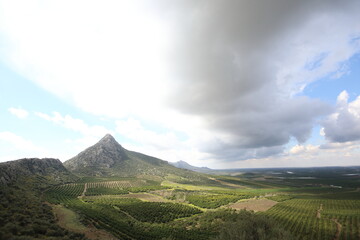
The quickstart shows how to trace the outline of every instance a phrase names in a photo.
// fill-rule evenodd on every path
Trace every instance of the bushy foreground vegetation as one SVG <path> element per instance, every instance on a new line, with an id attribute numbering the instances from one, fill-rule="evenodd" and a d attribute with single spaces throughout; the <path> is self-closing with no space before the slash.
<path id="1" fill-rule="evenodd" d="M 84 234 L 72 233 L 60 227 L 56 224 L 56 220 L 52 212 L 51 207 L 42 201 L 39 197 L 42 194 L 37 190 L 26 184 L 21 185 L 1 186 L 0 191 L 0 239 L 22 240 L 43 239 L 61 240 L 72 239 L 78 240 L 85 239 Z"/>

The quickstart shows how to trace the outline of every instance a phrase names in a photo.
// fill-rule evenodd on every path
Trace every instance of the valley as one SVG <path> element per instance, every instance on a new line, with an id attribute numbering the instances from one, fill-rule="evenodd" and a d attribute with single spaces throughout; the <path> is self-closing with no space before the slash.
<path id="1" fill-rule="evenodd" d="M 0 164 L 1 181 L 0 218 L 0 239 L 75 239 L 84 240 L 117 239 L 132 240 L 137 239 L 188 240 L 225 239 L 299 239 L 360 239 L 360 167 L 352 167 L 226 170 L 217 171 L 210 169 L 202 168 L 197 172 L 172 166 L 165 161 L 139 153 L 125 150 L 111 135 L 107 135 L 97 143 L 63 164 L 59 160 L 49 159 L 24 159 Z"/>

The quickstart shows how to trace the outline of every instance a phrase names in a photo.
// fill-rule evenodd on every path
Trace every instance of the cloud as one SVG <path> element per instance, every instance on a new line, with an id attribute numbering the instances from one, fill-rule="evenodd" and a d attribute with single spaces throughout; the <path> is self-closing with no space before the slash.
<path id="1" fill-rule="evenodd" d="M 331 143 L 339 143 L 350 142 L 360 140 L 360 96 L 351 102 L 349 102 L 349 97 L 348 92 L 344 91 L 339 94 L 337 100 L 336 111 L 329 116 L 323 122 L 323 132 L 327 140 Z"/>
<path id="2" fill-rule="evenodd" d="M 241 168 L 264 168 L 268 167 L 272 168 L 281 167 L 307 167 L 330 166 L 354 166 L 358 165 L 358 160 L 360 156 L 360 147 L 359 142 L 350 144 L 343 143 L 335 148 L 322 148 L 322 146 L 309 144 L 303 145 L 296 145 L 283 153 L 283 154 L 261 158 L 252 158 L 244 160 L 229 162 L 224 162 L 220 165 L 218 161 L 217 166 L 224 168 L 234 168 L 234 166 Z"/>
<path id="3" fill-rule="evenodd" d="M 0 132 L 0 150 L 5 157 L 3 155 L 0 160 L 2 161 L 20 159 L 18 158 L 33 157 L 46 157 L 47 153 L 47 151 L 41 147 L 40 147 L 36 145 L 31 141 L 26 139 L 21 136 L 15 134 L 15 133 L 7 131 L 2 131 L 4 132 Z"/>
<path id="4" fill-rule="evenodd" d="M 131 118 L 126 120 L 120 120 L 116 121 L 116 131 L 122 136 L 131 139 L 140 144 L 146 145 L 150 145 L 158 150 L 178 149 L 181 145 L 185 144 L 181 142 L 173 132 L 157 133 L 157 132 L 145 129 L 139 121 Z"/>
<path id="5" fill-rule="evenodd" d="M 21 108 L 14 108 L 12 107 L 8 109 L 9 112 L 17 117 L 21 119 L 23 119 L 27 118 L 29 114 L 28 111 L 25 110 Z"/>
<path id="6" fill-rule="evenodd" d="M 257 158 L 281 154 L 284 145 L 294 138 L 301 144 L 309 138 L 314 122 L 331 112 L 331 106 L 319 100 L 301 96 L 307 85 L 325 77 L 339 78 L 347 71 L 346 62 L 360 50 L 360 18 L 358 1 L 337 2 L 332 0 L 304 1 L 274 0 L 270 1 L 224 1 L 206 0 L 159 1 L 108 1 L 104 3 L 93 1 L 30 3 L 26 1 L 5 1 L 0 3 L 0 29 L 3 39 L 0 58 L 22 75 L 49 91 L 85 111 L 101 116 L 140 121 L 138 125 L 125 121 L 118 121 L 118 128 L 129 136 L 132 130 L 134 140 L 167 148 L 161 141 L 178 142 L 177 131 L 187 136 L 187 145 L 214 159 L 234 161 L 238 159 Z M 42 114 L 43 118 L 82 133 L 91 132 L 95 135 L 106 129 L 88 126 L 80 120 L 54 113 L 52 116 Z M 160 134 L 145 128 L 147 121 L 170 129 L 168 133 Z"/>
<path id="7" fill-rule="evenodd" d="M 320 146 L 316 146 L 309 144 L 307 145 L 296 145 L 294 146 L 289 150 L 289 154 L 293 155 L 297 155 L 305 153 L 313 152 L 317 150 L 319 147 Z"/>
<path id="8" fill-rule="evenodd" d="M 282 146 L 294 136 L 301 144 L 309 138 L 313 126 L 317 119 L 330 113 L 332 107 L 318 100 L 299 96 L 307 84 L 327 76 L 340 75 L 344 64 L 350 57 L 359 52 L 359 41 L 353 39 L 360 34 L 360 25 L 351 23 L 360 20 L 358 14 L 350 9 L 351 3 L 340 6 L 336 2 L 320 1 L 315 2 L 305 1 L 298 2 L 278 1 L 270 1 L 266 3 L 235 1 L 218 2 L 212 1 L 205 4 L 195 4 L 194 10 L 184 13 L 186 19 L 190 19 L 178 42 L 180 50 L 174 54 L 174 67 L 181 81 L 174 92 L 170 102 L 172 106 L 186 114 L 196 115 L 206 119 L 207 128 L 224 133 L 227 137 L 220 140 L 226 144 L 211 152 L 219 156 L 224 155 L 227 149 L 237 149 L 238 153 L 247 152 L 249 148 L 264 148 Z"/>
<path id="9" fill-rule="evenodd" d="M 39 117 L 48 121 L 50 121 L 63 127 L 80 133 L 86 136 L 90 136 L 99 138 L 104 136 L 105 134 L 110 133 L 111 133 L 111 131 L 102 126 L 97 125 L 91 126 L 90 126 L 80 119 L 74 118 L 69 115 L 62 116 L 59 112 L 54 112 L 53 111 L 52 116 L 44 113 L 38 112 L 34 113 Z"/>

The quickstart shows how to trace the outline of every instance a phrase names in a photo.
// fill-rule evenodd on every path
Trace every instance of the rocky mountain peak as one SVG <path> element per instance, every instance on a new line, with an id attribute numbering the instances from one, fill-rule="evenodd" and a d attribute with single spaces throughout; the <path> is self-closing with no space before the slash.
<path id="1" fill-rule="evenodd" d="M 110 143 L 111 144 L 117 143 L 117 142 L 111 134 L 107 134 L 97 143 L 108 144 Z"/>
<path id="2" fill-rule="evenodd" d="M 110 135 L 112 134 L 107 133 L 109 134 L 107 134 L 101 139 L 100 140 L 96 145 L 100 145 L 104 147 L 113 148 L 122 148 L 122 146 L 117 142 L 113 136 Z"/>
<path id="3" fill-rule="evenodd" d="M 106 134 L 101 140 L 94 145 L 86 149 L 73 158 L 63 163 L 67 168 L 71 170 L 75 170 L 79 168 L 88 167 L 94 167 L 111 168 L 115 163 L 119 162 L 124 161 L 127 157 L 125 150 L 114 138 L 111 134 Z"/>

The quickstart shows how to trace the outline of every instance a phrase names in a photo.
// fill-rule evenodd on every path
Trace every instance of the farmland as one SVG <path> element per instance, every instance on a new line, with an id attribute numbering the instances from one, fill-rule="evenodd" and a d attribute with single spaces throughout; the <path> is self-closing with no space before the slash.
<path id="1" fill-rule="evenodd" d="M 81 179 L 74 183 L 61 185 L 50 188 L 44 193 L 47 201 L 53 204 L 60 204 L 76 212 L 83 223 L 105 230 L 120 239 L 216 239 L 225 234 L 230 234 L 227 226 L 235 221 L 245 225 L 242 215 L 250 214 L 249 218 L 263 224 L 275 224 L 274 229 L 280 229 L 280 236 L 288 236 L 284 239 L 360 239 L 360 194 L 358 185 L 354 185 L 358 178 L 339 177 L 330 184 L 329 180 L 317 175 L 314 182 L 307 178 L 303 179 L 286 179 L 282 182 L 263 172 L 262 178 L 270 179 L 265 183 L 261 180 L 251 179 L 241 176 L 212 176 L 212 184 L 201 183 L 193 184 L 179 183 L 167 180 L 159 181 L 135 178 L 131 179 Z M 333 187 L 342 183 L 345 187 Z M 242 209 L 246 209 L 249 213 L 244 213 Z"/>

